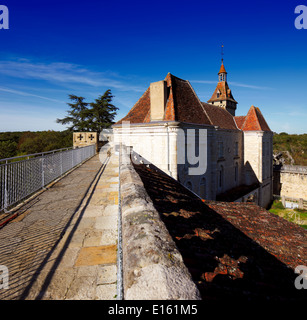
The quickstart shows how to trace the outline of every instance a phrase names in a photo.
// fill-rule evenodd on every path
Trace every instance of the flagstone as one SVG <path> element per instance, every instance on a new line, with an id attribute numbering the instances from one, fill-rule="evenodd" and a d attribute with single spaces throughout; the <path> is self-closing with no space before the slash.
<path id="1" fill-rule="evenodd" d="M 76 267 L 83 266 L 97 265 L 104 264 L 109 264 L 116 263 L 116 245 L 111 245 L 107 246 L 100 246 L 88 247 L 84 247 L 81 249 L 76 261 L 75 265 Z"/>

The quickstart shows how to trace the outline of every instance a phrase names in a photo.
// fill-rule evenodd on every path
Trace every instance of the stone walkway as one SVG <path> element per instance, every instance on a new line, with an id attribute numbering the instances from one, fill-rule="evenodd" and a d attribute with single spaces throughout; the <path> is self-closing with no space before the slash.
<path id="1" fill-rule="evenodd" d="M 117 249 L 118 181 L 118 157 L 114 155 L 100 159 L 97 155 L 72 172 L 20 209 L 23 213 L 0 230 L 0 265 L 6 266 L 9 271 L 9 289 L 0 289 L 0 300 L 29 299 L 69 300 L 102 299 L 107 300 L 116 298 L 116 280 L 117 270 L 116 263 Z"/>

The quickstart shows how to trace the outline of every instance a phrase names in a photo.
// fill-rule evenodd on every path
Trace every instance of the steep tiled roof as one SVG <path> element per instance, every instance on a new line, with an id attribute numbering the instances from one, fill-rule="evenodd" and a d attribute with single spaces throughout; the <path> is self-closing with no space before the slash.
<path id="1" fill-rule="evenodd" d="M 164 117 L 164 121 L 179 121 L 188 123 L 203 124 L 211 124 L 205 112 L 201 103 L 189 82 L 174 76 L 169 73 L 165 79 L 168 89 L 168 94 Z M 130 121 L 130 123 L 141 123 L 150 122 L 150 86 L 144 94 L 124 118 L 115 124 L 119 124 L 123 121 Z"/>
<path id="2" fill-rule="evenodd" d="M 218 126 L 223 129 L 231 129 L 236 130 L 238 129 L 234 120 L 234 117 L 226 110 L 225 109 L 218 106 L 212 105 L 206 103 L 202 103 L 203 106 L 211 122 L 214 126 Z"/>
<path id="3" fill-rule="evenodd" d="M 252 106 L 249 110 L 247 116 L 243 117 L 234 117 L 238 127 L 244 131 L 271 131 L 264 118 L 259 108 Z"/>
<path id="4" fill-rule="evenodd" d="M 242 129 L 244 121 L 245 121 L 246 116 L 235 116 L 234 119 L 239 129 Z"/>
<path id="5" fill-rule="evenodd" d="M 131 123 L 140 123 L 149 122 L 150 120 L 150 115 L 148 118 L 148 113 L 150 114 L 150 91 L 150 87 L 149 87 L 138 101 L 125 117 L 120 120 L 115 124 L 120 124 L 124 121 L 128 121 Z"/>
<path id="6" fill-rule="evenodd" d="M 178 121 L 188 123 L 202 124 L 218 126 L 223 129 L 240 129 L 244 131 L 256 130 L 271 131 L 267 124 L 259 109 L 252 106 L 246 116 L 234 117 L 226 110 L 214 105 L 200 102 L 189 81 L 178 78 L 169 73 L 165 79 L 167 86 L 167 99 L 163 121 Z M 147 123 L 151 122 L 150 102 L 150 86 L 126 116 L 115 124 L 120 124 L 124 121 L 130 121 L 130 123 Z M 220 100 L 231 100 L 235 102 L 233 98 L 230 90 L 226 82 L 219 82 L 215 91 L 212 97 L 209 101 Z M 217 95 L 217 90 L 220 90 L 220 98 L 211 99 Z"/>
<path id="7" fill-rule="evenodd" d="M 203 107 L 196 94 L 188 81 L 178 78 L 174 76 L 171 76 L 172 82 L 172 86 L 174 97 L 175 120 L 188 123 L 205 124 L 211 124 L 209 119 L 204 111 Z"/>
<path id="8" fill-rule="evenodd" d="M 235 99 L 233 97 L 230 89 L 226 81 L 221 81 L 219 82 L 218 82 L 217 86 L 212 96 L 208 101 L 208 102 L 212 102 L 216 101 L 225 100 L 235 102 L 237 103 Z M 219 96 L 218 94 L 219 92 Z"/>
<path id="9" fill-rule="evenodd" d="M 232 203 L 209 201 L 202 201 L 178 182 L 154 167 L 148 168 L 144 165 L 134 165 L 137 172 L 140 176 L 148 193 L 183 257 L 184 262 L 188 268 L 195 283 L 198 287 L 204 300 L 221 300 L 236 299 L 236 301 L 255 300 L 298 300 L 302 301 L 307 298 L 304 290 L 297 290 L 294 285 L 294 281 L 297 276 L 293 270 L 299 265 L 307 265 L 307 250 L 305 245 L 307 240 L 307 233 L 303 228 L 273 214 L 254 204 Z"/>

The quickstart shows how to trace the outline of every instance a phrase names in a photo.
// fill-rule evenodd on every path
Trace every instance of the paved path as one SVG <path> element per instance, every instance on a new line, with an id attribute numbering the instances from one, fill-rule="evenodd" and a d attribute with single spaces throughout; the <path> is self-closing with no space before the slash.
<path id="1" fill-rule="evenodd" d="M 0 229 L 0 265 L 5 265 L 9 271 L 9 289 L 0 289 L 0 300 L 25 299 L 50 299 L 54 300 L 75 299 L 116 299 L 116 260 L 118 197 L 118 157 L 114 155 L 100 159 L 106 163 L 102 164 L 97 155 L 69 174 L 23 207 L 23 213 L 10 223 Z"/>

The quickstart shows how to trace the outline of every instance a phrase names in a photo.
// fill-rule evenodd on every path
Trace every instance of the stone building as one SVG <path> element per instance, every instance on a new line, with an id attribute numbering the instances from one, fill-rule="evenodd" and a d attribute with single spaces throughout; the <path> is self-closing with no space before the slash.
<path id="1" fill-rule="evenodd" d="M 266 208 L 272 198 L 272 133 L 259 109 L 253 106 L 249 110 L 246 116 L 236 116 L 237 102 L 234 98 L 227 82 L 227 73 L 223 61 L 219 72 L 217 86 L 212 96 L 207 103 L 201 102 L 191 85 L 189 81 L 181 79 L 169 73 L 164 80 L 152 83 L 125 117 L 113 125 L 114 139 L 115 145 L 122 143 L 133 148 L 134 152 L 141 156 L 144 162 L 148 161 L 177 180 L 202 198 L 209 200 L 240 201 L 252 201 Z"/>
<path id="2" fill-rule="evenodd" d="M 275 165 L 273 172 L 274 179 L 273 180 L 273 194 L 277 196 L 281 197 L 283 205 L 288 208 L 292 208 L 307 209 L 307 166 L 289 165 Z"/>

